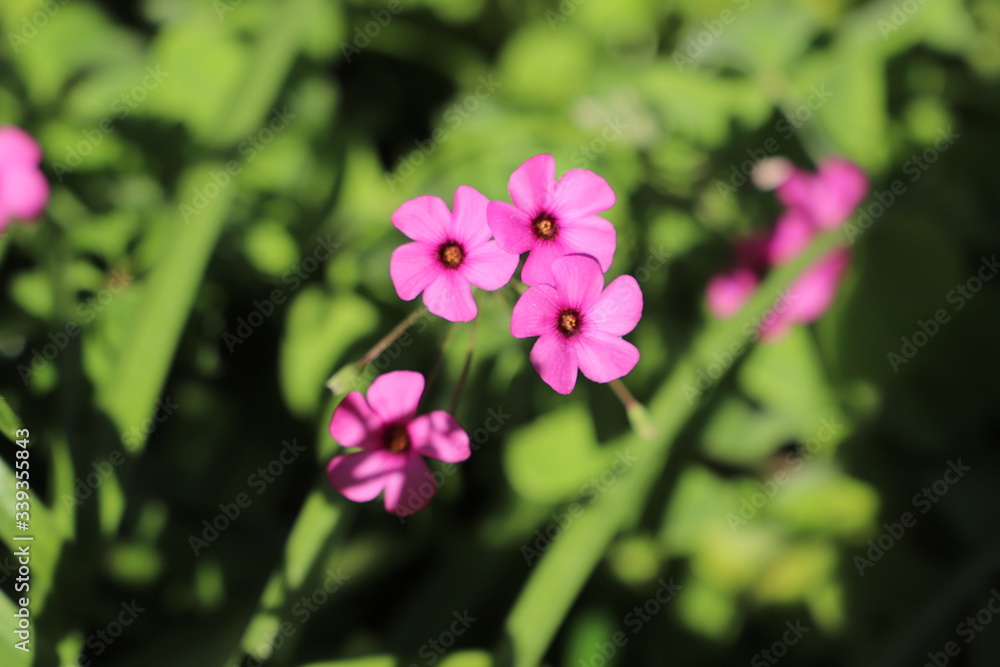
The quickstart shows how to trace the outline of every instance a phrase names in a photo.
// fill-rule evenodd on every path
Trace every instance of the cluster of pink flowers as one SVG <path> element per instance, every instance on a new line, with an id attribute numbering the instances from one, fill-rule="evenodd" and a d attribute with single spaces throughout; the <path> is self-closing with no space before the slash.
<path id="1" fill-rule="evenodd" d="M 557 181 L 553 156 L 544 154 L 531 158 L 512 173 L 507 187 L 514 203 L 491 201 L 469 186 L 460 186 L 456 192 L 453 213 L 438 197 L 422 196 L 405 203 L 393 214 L 392 224 L 414 241 L 396 248 L 390 263 L 390 273 L 399 297 L 410 301 L 421 293 L 429 311 L 447 320 L 459 322 L 474 320 L 478 311 L 470 287 L 496 291 L 510 282 L 522 253 L 528 253 L 520 278 L 529 287 L 520 297 L 512 313 L 511 332 L 516 338 L 538 337 L 529 358 L 543 380 L 559 393 L 568 394 L 574 389 L 578 370 L 595 382 L 608 382 L 627 375 L 638 362 L 639 350 L 621 338 L 636 327 L 642 311 L 642 294 L 635 279 L 626 275 L 604 287 L 604 274 L 610 267 L 616 247 L 615 226 L 598 215 L 615 205 L 615 194 L 605 179 L 587 170 L 573 169 Z"/>
<path id="2" fill-rule="evenodd" d="M 12 219 L 31 221 L 40 215 L 48 200 L 49 194 L 48 184 L 39 167 L 42 155 L 37 143 L 29 134 L 14 126 L 0 126 L 0 233 L 4 232 Z"/>
<path id="3" fill-rule="evenodd" d="M 604 273 L 610 268 L 616 247 L 615 226 L 598 215 L 615 205 L 615 193 L 604 179 L 588 170 L 572 169 L 556 181 L 554 157 L 545 153 L 531 158 L 512 173 L 507 187 L 514 204 L 491 200 L 465 184 L 456 190 L 453 211 L 437 196 L 421 196 L 403 203 L 392 215 L 392 224 L 411 240 L 393 251 L 389 272 L 399 298 L 409 301 L 421 294 L 428 311 L 452 322 L 468 322 L 479 314 L 471 287 L 494 291 L 510 283 L 522 253 L 529 253 L 520 275 L 527 288 L 514 305 L 510 327 L 513 337 L 537 337 L 529 358 L 542 379 L 559 393 L 568 394 L 574 389 L 579 371 L 595 382 L 611 382 L 629 373 L 639 361 L 639 350 L 621 337 L 633 331 L 642 314 L 642 294 L 634 277 L 621 275 L 605 287 Z M 331 484 L 352 501 L 370 501 L 383 492 L 386 510 L 404 516 L 423 509 L 437 488 L 422 456 L 453 463 L 469 457 L 469 437 L 452 415 L 439 410 L 417 418 L 416 408 L 425 383 L 421 373 L 398 370 L 375 379 L 365 399 L 358 391 L 349 393 L 335 411 L 330 426 L 331 437 L 342 446 L 361 450 L 334 458 L 327 469 Z"/>
<path id="4" fill-rule="evenodd" d="M 773 228 L 736 241 L 734 266 L 727 272 L 714 277 L 708 285 L 707 298 L 710 311 L 719 318 L 730 318 L 742 309 L 771 268 L 787 263 L 803 252 L 816 235 L 839 226 L 845 222 L 868 192 L 868 182 L 863 172 L 853 163 L 836 157 L 823 162 L 815 174 L 797 169 L 778 158 L 758 167 L 776 181 L 778 199 L 787 207 Z M 762 340 L 777 340 L 786 334 L 792 325 L 814 322 L 829 308 L 850 260 L 848 249 L 839 248 L 829 252 L 804 271 L 789 288 L 781 308 L 774 308 L 761 324 L 759 333 Z"/>

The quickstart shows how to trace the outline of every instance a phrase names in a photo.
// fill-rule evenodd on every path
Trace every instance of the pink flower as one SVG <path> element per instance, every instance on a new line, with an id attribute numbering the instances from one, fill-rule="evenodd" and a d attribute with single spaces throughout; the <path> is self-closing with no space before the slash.
<path id="1" fill-rule="evenodd" d="M 836 158 L 823 162 L 818 172 L 813 174 L 791 167 L 784 161 L 776 162 L 762 181 L 778 181 L 777 195 L 788 207 L 771 231 L 737 242 L 735 267 L 729 272 L 715 276 L 708 285 L 707 296 L 710 311 L 719 318 L 732 317 L 743 308 L 770 269 L 794 259 L 823 231 L 843 224 L 867 193 L 867 178 L 855 164 Z M 760 329 L 761 338 L 773 341 L 783 336 L 793 324 L 814 322 L 830 307 L 850 259 L 850 251 L 839 249 L 826 254 L 797 278 L 781 301 L 768 312 Z"/>
<path id="2" fill-rule="evenodd" d="M 48 184 L 39 168 L 42 155 L 37 142 L 29 135 L 15 126 L 0 126 L 0 232 L 4 231 L 12 218 L 29 221 L 40 215 L 47 202 L 49 194 Z"/>
<path id="3" fill-rule="evenodd" d="M 594 258 L 584 255 L 569 255 L 552 261 L 551 272 L 552 284 L 539 284 L 525 291 L 514 306 L 510 331 L 517 338 L 538 337 L 530 355 L 531 362 L 543 380 L 559 393 L 568 395 L 575 386 L 578 369 L 592 381 L 604 383 L 623 377 L 635 367 L 640 355 L 636 347 L 620 338 L 634 329 L 642 314 L 642 295 L 636 280 L 630 276 L 617 277 L 605 289 L 602 268 Z"/>
<path id="4" fill-rule="evenodd" d="M 867 194 L 868 188 L 867 178 L 857 165 L 841 158 L 831 158 L 823 161 L 815 174 L 793 168 L 787 178 L 777 189 L 777 196 L 789 209 L 801 211 L 809 221 L 819 229 L 832 229 L 844 223 Z"/>
<path id="5" fill-rule="evenodd" d="M 470 284 L 486 290 L 496 290 L 507 284 L 517 267 L 518 258 L 502 251 L 490 237 L 490 230 L 486 222 L 487 198 L 471 187 L 460 185 L 455 194 L 454 213 L 450 212 L 443 200 L 433 196 L 421 196 L 406 202 L 395 211 L 392 217 L 393 225 L 414 241 L 396 248 L 390 260 L 390 275 L 400 298 L 409 302 L 422 292 L 424 302 L 430 312 L 453 322 L 470 321 L 476 317 L 477 311 Z"/>
<path id="6" fill-rule="evenodd" d="M 470 456 L 469 437 L 450 413 L 441 410 L 417 417 L 416 410 L 425 385 L 424 375 L 411 371 L 395 371 L 379 376 L 371 385 L 365 398 L 358 392 L 349 392 L 334 412 L 330 425 L 330 435 L 343 447 L 361 449 L 356 452 L 334 457 L 326 470 L 332 486 L 354 503 L 371 501 L 384 491 L 384 503 L 387 511 L 404 517 L 425 508 L 438 488 L 422 455 L 451 463 L 463 461 Z"/>
<path id="7" fill-rule="evenodd" d="M 595 215 L 612 207 L 616 200 L 615 193 L 604 179 L 587 170 L 578 169 L 570 170 L 557 182 L 555 178 L 555 161 L 551 155 L 541 154 L 526 161 L 510 176 L 508 189 L 515 205 L 491 200 L 487 210 L 488 223 L 500 247 L 506 252 L 516 254 L 529 252 L 521 277 L 527 285 L 551 282 L 551 266 L 556 259 L 565 255 L 579 253 L 590 255 L 598 261 L 602 271 L 607 271 L 611 264 L 616 246 L 616 231 L 610 222 Z"/>

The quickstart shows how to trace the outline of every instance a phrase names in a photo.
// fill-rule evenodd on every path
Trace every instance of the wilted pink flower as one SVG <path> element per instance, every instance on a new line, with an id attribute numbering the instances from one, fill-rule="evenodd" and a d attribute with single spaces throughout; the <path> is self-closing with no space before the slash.
<path id="1" fill-rule="evenodd" d="M 868 185 L 866 177 L 857 166 L 843 159 L 834 158 L 823 162 L 818 172 L 814 174 L 790 167 L 784 162 L 770 174 L 781 181 L 777 188 L 778 197 L 788 207 L 771 231 L 737 242 L 735 266 L 730 272 L 715 276 L 708 285 L 707 296 L 709 308 L 716 317 L 728 318 L 740 311 L 772 267 L 783 264 L 797 257 L 812 241 L 817 234 L 844 223 L 867 193 Z M 813 322 L 829 308 L 850 260 L 850 252 L 844 249 L 836 249 L 825 255 L 796 279 L 782 299 L 781 307 L 775 306 L 767 315 L 760 329 L 761 338 L 773 340 L 782 337 L 793 324 Z"/>
<path id="2" fill-rule="evenodd" d="M 555 160 L 550 154 L 540 154 L 526 161 L 510 176 L 508 189 L 515 205 L 497 201 L 490 201 L 486 218 L 501 249 L 516 255 L 529 252 L 520 278 L 528 285 L 551 282 L 551 266 L 555 260 L 567 254 L 580 253 L 592 256 L 599 262 L 602 271 L 609 270 L 616 247 L 616 231 L 609 221 L 596 215 L 612 207 L 616 200 L 615 193 L 604 179 L 589 170 L 576 169 L 566 172 L 559 181 L 555 181 Z"/>
<path id="3" fill-rule="evenodd" d="M 517 267 L 518 258 L 501 250 L 495 241 L 490 241 L 490 230 L 486 221 L 487 198 L 471 187 L 461 186 L 456 190 L 453 214 L 442 199 L 432 196 L 421 196 L 406 202 L 395 211 L 392 217 L 393 224 L 414 242 L 402 245 L 395 250 L 390 261 L 390 275 L 400 299 L 410 301 L 423 291 L 423 301 L 430 312 L 450 321 L 461 322 L 473 320 L 478 313 L 470 285 L 493 291 L 507 284 Z"/>
<path id="4" fill-rule="evenodd" d="M 384 503 L 387 511 L 403 517 L 425 508 L 438 488 L 422 456 L 452 463 L 463 461 L 470 456 L 469 437 L 450 413 L 439 410 L 417 417 L 416 410 L 425 385 L 424 375 L 411 371 L 395 371 L 379 376 L 369 387 L 366 398 L 358 392 L 349 392 L 335 411 L 330 422 L 330 435 L 343 447 L 361 449 L 356 452 L 334 457 L 326 469 L 328 477 L 333 486 L 350 500 L 357 502 L 371 501 L 384 491 Z"/>
<path id="5" fill-rule="evenodd" d="M 37 217 L 44 208 L 48 200 L 49 190 L 48 184 L 39 168 L 42 156 L 41 151 L 36 141 L 24 131 L 14 126 L 0 126 L 0 232 L 4 231 L 12 218 L 29 221 Z"/>
<path id="6" fill-rule="evenodd" d="M 641 291 L 635 279 L 630 276 L 617 277 L 605 289 L 602 269 L 594 258 L 584 255 L 568 255 L 553 261 L 551 269 L 552 284 L 538 284 L 525 291 L 514 306 L 510 331 L 517 338 L 539 337 L 530 354 L 531 362 L 543 380 L 559 393 L 568 395 L 575 386 L 578 369 L 592 381 L 604 383 L 623 377 L 635 367 L 640 357 L 637 347 L 620 338 L 633 330 L 641 317 L 643 304 Z"/>

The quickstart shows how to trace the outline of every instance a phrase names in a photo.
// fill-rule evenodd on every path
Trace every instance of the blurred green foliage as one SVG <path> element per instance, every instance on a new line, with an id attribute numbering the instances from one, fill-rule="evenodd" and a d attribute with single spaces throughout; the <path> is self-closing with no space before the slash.
<path id="1" fill-rule="evenodd" d="M 15 650 L 9 631 L 0 647 L 2 665 L 300 665 L 312 667 L 730 664 L 759 660 L 797 619 L 812 629 L 783 661 L 811 665 L 917 665 L 956 637 L 956 625 L 983 606 L 1000 579 L 997 539 L 996 284 L 961 295 L 999 245 L 996 159 L 1000 105 L 1000 7 L 990 0 L 798 1 L 508 0 L 147 0 L 139 2 L 5 0 L 0 9 L 0 123 L 20 125 L 39 139 L 53 193 L 38 225 L 13 225 L 0 240 L 0 425 L 8 438 L 18 422 L 31 430 L 32 653 Z M 559 170 L 591 168 L 612 183 L 619 243 L 612 272 L 636 274 L 644 291 L 645 316 L 631 336 L 644 358 L 627 380 L 659 434 L 649 441 L 636 436 L 608 388 L 582 381 L 571 398 L 554 395 L 530 368 L 527 343 L 509 336 L 510 292 L 478 293 L 479 322 L 455 326 L 426 315 L 375 369 L 440 370 L 423 405 L 446 408 L 471 346 L 476 350 L 457 416 L 477 445 L 473 458 L 446 476 L 430 509 L 401 523 L 375 503 L 354 506 L 330 490 L 322 470 L 336 448 L 325 428 L 337 400 L 322 385 L 333 372 L 358 358 L 414 307 L 397 299 L 386 267 L 402 237 L 388 222 L 395 207 L 421 193 L 450 199 L 461 183 L 503 200 L 510 171 L 541 151 L 554 154 Z M 794 274 L 795 267 L 773 278 L 743 316 L 713 323 L 704 306 L 704 284 L 727 265 L 732 239 L 774 221 L 778 204 L 747 182 L 753 162 L 773 153 L 807 166 L 835 153 L 856 161 L 870 173 L 873 191 L 850 228 L 822 241 L 854 244 L 853 266 L 832 310 L 819 322 L 771 345 L 749 347 L 743 327 Z M 14 450 L 6 446 L 0 471 L 2 616 L 14 618 Z M 1000 627 L 986 626 L 954 664 L 992 666 L 1000 654 Z M 922 513 L 915 499 L 961 458 L 972 470 Z M 857 564 L 905 511 L 918 521 L 868 568 Z M 903 365 L 889 361 L 942 308 L 951 316 Z M 112 631 L 128 603 L 143 608 L 130 624 Z M 681 587 L 668 603 L 655 602 L 665 581 Z M 734 341 L 749 351 L 727 358 Z"/>

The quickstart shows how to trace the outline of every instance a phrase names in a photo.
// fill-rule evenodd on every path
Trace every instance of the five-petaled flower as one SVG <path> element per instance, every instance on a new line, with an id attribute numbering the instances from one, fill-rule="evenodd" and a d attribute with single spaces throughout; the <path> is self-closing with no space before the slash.
<path id="1" fill-rule="evenodd" d="M 617 245 L 615 228 L 609 221 L 596 215 L 614 206 L 616 200 L 615 193 L 605 179 L 588 170 L 576 169 L 566 172 L 560 180 L 555 181 L 555 160 L 550 154 L 540 154 L 526 161 L 510 177 L 508 187 L 514 205 L 499 201 L 490 201 L 487 211 L 488 223 L 501 249 L 514 254 L 530 252 L 520 275 L 524 283 L 531 285 L 551 282 L 551 268 L 554 261 L 565 254 L 589 254 L 599 262 L 601 271 L 608 271 Z"/>
<path id="2" fill-rule="evenodd" d="M 383 492 L 386 511 L 402 516 L 420 511 L 429 503 L 437 487 L 429 468 L 423 460 L 424 456 L 451 463 L 465 461 L 470 455 L 469 437 L 454 418 L 445 411 L 434 411 L 418 417 L 416 412 L 425 384 L 424 375 L 413 371 L 393 371 L 380 376 L 369 387 L 366 398 L 356 391 L 347 394 L 332 416 L 329 434 L 343 447 L 360 449 L 356 452 L 334 457 L 328 465 L 327 474 L 332 485 L 351 501 L 370 502 Z"/>
<path id="3" fill-rule="evenodd" d="M 470 321 L 477 316 L 477 307 L 473 298 L 470 284 L 486 290 L 496 290 L 507 284 L 517 267 L 518 258 L 501 250 L 495 241 L 490 241 L 490 230 L 486 221 L 487 198 L 470 186 L 461 186 L 456 190 L 453 214 L 441 198 L 426 195 L 407 201 L 395 211 L 392 217 L 393 224 L 414 242 L 397 247 L 390 260 L 390 275 L 400 298 L 409 302 L 422 292 L 424 302 L 431 313 L 454 322 Z"/>
<path id="4" fill-rule="evenodd" d="M 10 125 L 0 126 L 0 232 L 4 231 L 12 218 L 29 221 L 37 217 L 45 207 L 49 194 L 49 186 L 39 167 L 42 155 L 37 142 L 29 135 L 19 128 Z"/>
<path id="5" fill-rule="evenodd" d="M 707 287 L 708 308 L 718 317 L 728 318 L 740 311 L 772 267 L 784 264 L 801 254 L 818 233 L 842 225 L 867 193 L 868 183 L 864 174 L 854 163 L 833 157 L 823 162 L 815 174 L 784 165 L 771 171 L 780 176 L 776 195 L 787 207 L 772 230 L 737 241 L 735 266 L 728 272 L 714 276 Z M 845 249 L 834 249 L 806 269 L 789 288 L 780 307 L 776 305 L 764 318 L 759 332 L 763 340 L 779 339 L 796 323 L 808 323 L 817 320 L 831 305 L 850 260 L 850 252 Z"/>
<path id="6" fill-rule="evenodd" d="M 604 277 L 597 260 L 587 255 L 575 254 L 556 259 L 551 266 L 551 284 L 538 284 L 525 291 L 514 306 L 510 332 L 517 338 L 539 337 L 530 354 L 531 362 L 543 380 L 559 393 L 568 395 L 575 386 L 578 369 L 591 380 L 602 383 L 621 378 L 634 368 L 640 357 L 638 348 L 621 338 L 635 328 L 642 314 L 642 294 L 637 282 L 630 276 L 620 276 L 604 288 Z"/>

